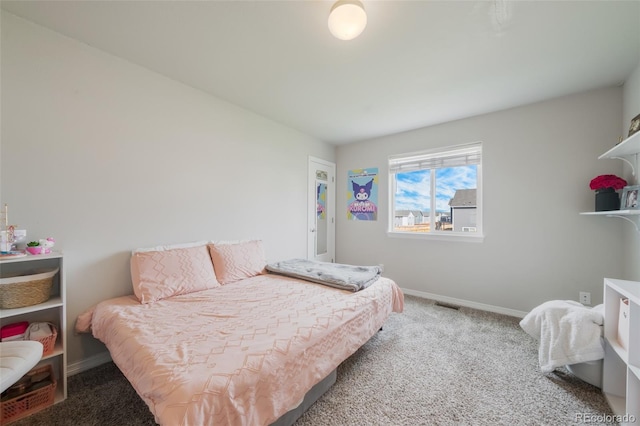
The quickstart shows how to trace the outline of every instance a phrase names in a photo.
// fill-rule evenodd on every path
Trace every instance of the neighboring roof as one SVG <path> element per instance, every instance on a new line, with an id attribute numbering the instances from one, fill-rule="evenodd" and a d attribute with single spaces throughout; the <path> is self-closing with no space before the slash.
<path id="1" fill-rule="evenodd" d="M 476 207 L 476 189 L 460 189 L 462 190 L 457 190 L 453 198 L 449 202 L 449 206 L 453 208 L 460 207 Z"/>
<path id="2" fill-rule="evenodd" d="M 396 210 L 395 213 L 395 217 L 408 217 L 411 213 L 415 217 L 429 216 L 426 214 L 418 210 Z"/>

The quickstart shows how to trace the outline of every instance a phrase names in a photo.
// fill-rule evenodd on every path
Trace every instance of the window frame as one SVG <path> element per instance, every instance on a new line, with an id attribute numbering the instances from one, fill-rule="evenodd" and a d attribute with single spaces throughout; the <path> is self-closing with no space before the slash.
<path id="1" fill-rule="evenodd" d="M 389 189 L 389 216 L 387 230 L 387 236 L 394 238 L 401 238 L 466 242 L 484 242 L 483 209 L 483 180 L 482 176 L 483 154 L 483 146 L 482 141 L 465 144 L 442 147 L 421 151 L 389 156 L 388 161 Z M 393 171 L 392 162 L 407 160 L 418 157 L 438 158 L 439 153 L 443 157 L 456 151 L 463 151 L 467 149 L 477 149 L 479 153 L 479 161 L 476 165 L 477 178 L 476 187 L 476 215 L 477 220 L 475 233 L 467 232 L 443 231 L 435 229 L 435 215 L 430 212 L 436 212 L 436 181 L 435 176 L 437 170 L 457 166 L 447 166 L 431 168 L 421 168 L 415 170 L 428 170 L 431 174 L 429 183 L 431 196 L 429 210 L 430 232 L 411 232 L 394 230 L 395 210 L 395 197 L 397 189 L 396 171 Z"/>

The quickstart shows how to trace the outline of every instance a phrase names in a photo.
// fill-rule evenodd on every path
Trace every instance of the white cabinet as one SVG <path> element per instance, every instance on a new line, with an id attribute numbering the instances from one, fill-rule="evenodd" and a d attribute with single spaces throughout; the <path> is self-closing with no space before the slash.
<path id="1" fill-rule="evenodd" d="M 604 327 L 605 355 L 603 369 L 603 391 L 610 406 L 615 414 L 621 416 L 620 424 L 631 424 L 640 421 L 640 282 L 604 278 L 604 306 L 605 310 Z M 628 334 L 626 348 L 620 343 L 618 336 L 621 303 L 621 299 L 629 299 L 628 317 L 622 321 L 628 321 Z"/>
<path id="2" fill-rule="evenodd" d="M 43 303 L 25 307 L 10 309 L 0 309 L 0 325 L 5 325 L 21 321 L 36 322 L 49 322 L 56 326 L 58 334 L 53 352 L 44 356 L 38 365 L 51 364 L 56 378 L 56 387 L 55 404 L 67 398 L 66 345 L 66 303 L 65 274 L 62 254 L 54 252 L 46 255 L 28 255 L 24 257 L 19 257 L 0 259 L 0 271 L 2 276 L 6 276 L 31 274 L 35 271 L 51 270 L 59 267 L 59 272 L 54 276 L 51 291 L 51 298 Z"/>

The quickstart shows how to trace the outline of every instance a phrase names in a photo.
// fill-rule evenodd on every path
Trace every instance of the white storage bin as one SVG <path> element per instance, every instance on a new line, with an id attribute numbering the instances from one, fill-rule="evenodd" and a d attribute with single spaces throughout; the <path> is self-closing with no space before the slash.
<path id="1" fill-rule="evenodd" d="M 626 350 L 628 350 L 629 338 L 629 298 L 621 298 L 620 301 L 617 339 L 620 345 Z"/>

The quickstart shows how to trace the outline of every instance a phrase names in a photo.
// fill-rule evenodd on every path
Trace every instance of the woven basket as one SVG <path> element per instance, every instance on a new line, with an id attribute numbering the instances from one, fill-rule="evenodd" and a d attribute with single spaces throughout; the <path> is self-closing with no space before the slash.
<path id="1" fill-rule="evenodd" d="M 52 383 L 46 386 L 8 400 L 1 402 L 0 419 L 0 424 L 4 425 L 25 417 L 53 404 L 55 399 L 56 382 L 54 373 L 51 365 L 47 365 L 31 370 L 28 374 L 36 374 L 44 372 L 49 372 Z"/>
<path id="2" fill-rule="evenodd" d="M 47 301 L 50 297 L 53 278 L 59 270 L 59 268 L 47 272 L 29 275 L 5 278 L 0 278 L 0 308 L 5 309 L 10 309 L 35 305 Z"/>

